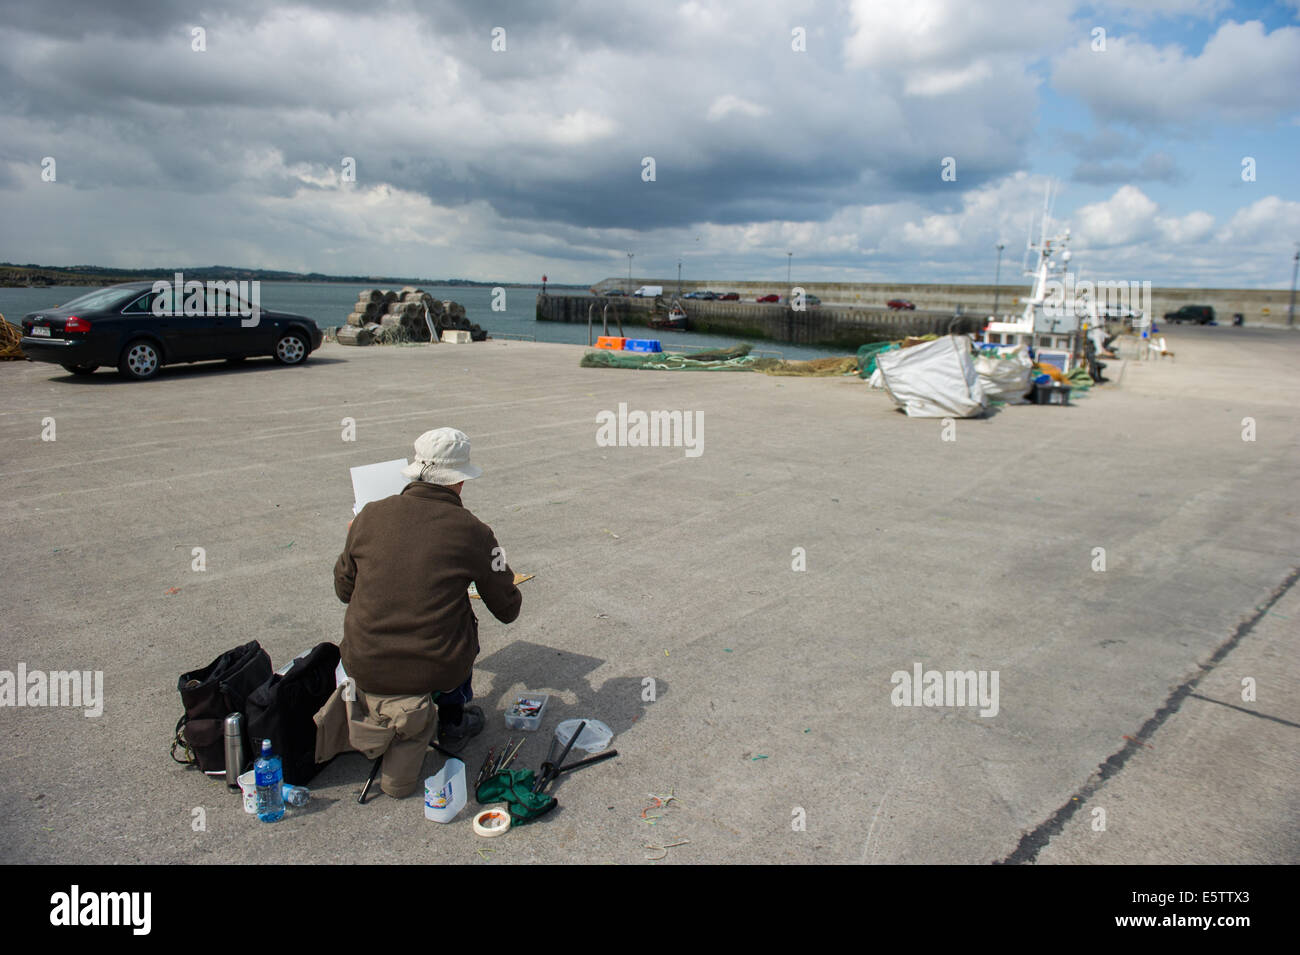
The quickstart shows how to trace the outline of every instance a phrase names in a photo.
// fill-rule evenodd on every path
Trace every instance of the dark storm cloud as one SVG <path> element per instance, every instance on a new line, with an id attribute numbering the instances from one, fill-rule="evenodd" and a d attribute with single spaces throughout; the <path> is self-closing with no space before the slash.
<path id="1" fill-rule="evenodd" d="M 49 35 L 42 45 L 0 40 L 0 75 L 7 112 L 32 120 L 3 153 L 95 155 L 97 161 L 68 168 L 76 186 L 154 184 L 209 193 L 254 179 L 267 194 L 284 195 L 299 181 L 249 157 L 271 154 L 324 171 L 352 155 L 363 172 L 446 205 L 485 199 L 505 218 L 547 220 L 597 228 L 823 219 L 845 203 L 885 201 L 900 194 L 944 196 L 939 173 L 943 157 L 956 156 L 964 188 L 1013 168 L 1029 133 L 1030 86 L 1001 83 L 999 99 L 979 85 L 945 96 L 910 98 L 870 71 L 844 71 L 833 43 L 816 58 L 792 54 L 786 27 L 713 36 L 683 27 L 663 7 L 590 3 L 393 3 L 356 12 L 357 50 L 341 49 L 321 40 L 309 22 L 312 13 L 353 9 L 343 2 L 280 7 L 236 3 L 214 14 L 198 3 L 103 10 L 91 3 L 63 6 L 66 19 L 89 18 L 90 27 L 60 34 L 51 15 L 37 8 L 15 18 L 18 30 Z M 585 112 L 616 124 L 615 133 L 572 142 L 545 139 L 563 116 Z M 422 103 L 429 77 L 453 61 L 446 102 Z M 486 120 L 474 128 L 448 126 L 442 115 L 468 100 Z M 511 136 L 520 109 L 549 117 L 540 137 Z M 424 25 L 420 36 L 378 26 L 386 13 Z M 206 23 L 208 52 L 191 51 L 188 29 Z M 491 52 L 491 29 L 505 27 L 508 55 Z M 656 159 L 656 182 L 641 181 L 642 157 Z M 753 79 L 754 57 L 761 56 L 765 83 Z M 721 94 L 736 101 L 714 115 Z M 275 22 L 274 43 L 261 31 Z"/>
<path id="2" fill-rule="evenodd" d="M 862 271 L 866 255 L 879 267 L 971 257 L 965 241 L 984 247 L 1024 219 L 1017 204 L 1041 205 L 1042 183 L 1019 178 L 1041 115 L 1038 86 L 1072 9 L 1068 0 L 976 5 L 947 0 L 812 0 L 795 8 L 778 0 L 652 3 L 594 0 L 260 3 L 78 1 L 56 4 L 0 2 L 6 28 L 0 39 L 0 187 L 39 211 L 47 201 L 92 203 L 84 235 L 125 211 L 165 249 L 171 237 L 152 229 L 193 207 L 226 210 L 211 231 L 231 237 L 222 255 L 292 258 L 314 268 L 338 260 L 354 271 L 357 246 L 396 234 L 390 224 L 411 218 L 408 253 L 415 262 L 441 239 L 499 271 L 516 255 L 618 270 L 610 249 L 643 241 L 637 262 L 657 261 L 702 234 L 717 268 L 784 265 L 784 248 L 821 245 L 819 268 Z M 1137 126 L 1119 133 L 1099 110 L 1096 131 L 1055 130 L 1053 136 L 1078 160 L 1074 179 L 1092 184 L 1180 180 L 1179 165 Z M 46 155 L 58 158 L 60 190 L 25 192 Z M 1104 80 L 1071 68 L 1069 58 L 1050 72 L 1078 85 Z M 355 158 L 358 179 L 351 191 L 338 181 L 343 157 Z M 1171 235 L 1201 234 L 1199 223 L 1170 219 Z M 203 235 L 177 232 L 184 249 L 207 249 Z M 807 29 L 807 53 L 790 48 L 794 25 Z M 206 29 L 207 52 L 192 51 L 190 29 Z M 642 181 L 642 158 L 655 158 L 656 182 Z M 492 50 L 492 29 L 504 28 L 507 53 Z M 946 158 L 955 162 L 955 183 L 940 176 Z M 107 229 L 93 247 L 116 248 Z M 1087 88 L 1080 96 L 1088 105 L 1104 93 Z"/>

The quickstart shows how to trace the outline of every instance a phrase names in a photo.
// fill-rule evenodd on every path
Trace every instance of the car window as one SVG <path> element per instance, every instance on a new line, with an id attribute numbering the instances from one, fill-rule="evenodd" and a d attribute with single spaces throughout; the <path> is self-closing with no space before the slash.
<path id="1" fill-rule="evenodd" d="M 228 283 L 212 282 L 207 286 L 205 296 L 205 307 L 207 315 L 233 315 L 242 314 L 241 309 L 243 305 L 238 293 L 236 283 L 232 281 Z"/>
<path id="2" fill-rule="evenodd" d="M 155 292 L 149 291 L 140 296 L 135 300 L 126 305 L 121 311 L 125 314 L 146 314 L 150 313 Z"/>
<path id="3" fill-rule="evenodd" d="M 64 304 L 61 308 L 80 309 L 88 311 L 112 308 L 138 294 L 138 289 L 107 288 L 96 290 L 78 297 Z"/>
<path id="4" fill-rule="evenodd" d="M 169 310 L 171 315 L 183 315 L 183 299 L 175 294 L 175 290 L 169 286 L 165 290 L 157 292 L 151 290 L 141 294 L 122 309 L 123 314 L 159 314 L 167 317 Z"/>

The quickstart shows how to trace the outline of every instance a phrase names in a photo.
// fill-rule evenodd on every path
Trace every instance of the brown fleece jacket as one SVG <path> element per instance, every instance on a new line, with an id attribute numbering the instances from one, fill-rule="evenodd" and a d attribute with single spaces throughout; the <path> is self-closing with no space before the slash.
<path id="1" fill-rule="evenodd" d="M 523 599 L 491 529 L 463 506 L 459 494 L 447 487 L 412 481 L 400 494 L 367 504 L 354 519 L 334 571 L 336 595 L 348 605 L 341 651 L 344 668 L 364 692 L 376 694 L 418 694 L 455 689 L 468 678 L 479 650 L 476 619 L 466 590 L 472 580 L 489 611 L 505 624 L 516 620 Z"/>

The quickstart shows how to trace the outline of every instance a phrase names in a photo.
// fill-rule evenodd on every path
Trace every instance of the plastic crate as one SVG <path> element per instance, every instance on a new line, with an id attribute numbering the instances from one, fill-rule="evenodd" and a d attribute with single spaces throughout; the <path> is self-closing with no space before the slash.
<path id="1" fill-rule="evenodd" d="M 634 352 L 657 353 L 662 352 L 661 343 L 657 340 L 627 339 L 624 346 L 625 350 Z"/>
<path id="2" fill-rule="evenodd" d="M 1068 405 L 1071 391 L 1071 386 L 1054 382 L 1035 384 L 1033 397 L 1034 403 L 1041 405 Z"/>
<path id="3" fill-rule="evenodd" d="M 549 694 L 534 694 L 517 698 L 506 711 L 505 721 L 508 728 L 529 731 L 535 731 L 540 725 L 549 700 Z"/>
<path id="4" fill-rule="evenodd" d="M 599 336 L 594 347 L 598 349 L 615 350 L 624 350 L 627 339 L 623 337 L 611 336 Z"/>

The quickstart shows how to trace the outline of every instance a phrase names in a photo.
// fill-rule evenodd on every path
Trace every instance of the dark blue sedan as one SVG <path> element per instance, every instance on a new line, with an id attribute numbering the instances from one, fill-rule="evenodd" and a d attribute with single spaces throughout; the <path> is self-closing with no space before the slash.
<path id="1" fill-rule="evenodd" d="M 102 366 L 116 367 L 127 379 L 142 380 L 154 377 L 163 365 L 222 359 L 236 361 L 255 356 L 271 356 L 284 365 L 299 365 L 322 344 L 323 334 L 314 320 L 305 317 L 258 307 L 257 296 L 248 296 L 247 283 L 224 282 L 188 283 L 180 290 L 167 283 L 142 281 L 92 291 L 61 306 L 29 313 L 21 320 L 23 353 L 31 360 L 57 364 L 74 374 L 89 375 Z"/>

